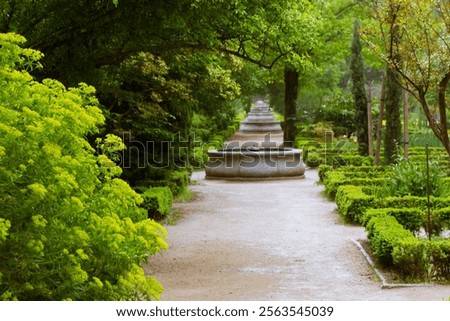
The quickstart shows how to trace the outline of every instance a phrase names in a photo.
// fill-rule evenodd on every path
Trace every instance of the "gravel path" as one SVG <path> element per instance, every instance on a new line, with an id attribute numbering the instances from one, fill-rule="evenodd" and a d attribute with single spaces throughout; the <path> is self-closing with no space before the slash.
<path id="1" fill-rule="evenodd" d="M 153 275 L 163 284 L 165 291 L 161 299 L 174 301 L 181 300 L 402 300 L 442 300 L 450 297 L 450 286 L 437 285 L 424 287 L 381 289 L 381 283 L 352 239 L 367 239 L 363 227 L 345 225 L 340 222 L 333 202 L 329 202 L 319 194 L 324 188 L 316 183 L 318 179 L 317 170 L 307 170 L 305 179 L 278 180 L 245 182 L 241 181 L 221 181 L 205 180 L 203 171 L 194 173 L 193 180 L 198 181 L 191 188 L 195 193 L 195 199 L 188 203 L 177 203 L 174 207 L 184 215 L 175 225 L 167 226 L 170 249 L 151 258 L 151 262 L 145 266 L 147 273 Z"/>

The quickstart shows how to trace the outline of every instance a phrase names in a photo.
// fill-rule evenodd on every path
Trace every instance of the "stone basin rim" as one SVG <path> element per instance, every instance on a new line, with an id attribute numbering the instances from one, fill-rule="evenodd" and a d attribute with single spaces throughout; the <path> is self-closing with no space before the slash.
<path id="1" fill-rule="evenodd" d="M 221 149 L 217 150 L 215 149 L 207 151 L 210 156 L 220 156 L 230 154 L 253 155 L 278 155 L 282 156 L 302 154 L 302 149 L 288 148 L 282 148 L 276 147 L 272 148 L 256 147 L 251 147 L 247 148 L 239 148 Z"/>

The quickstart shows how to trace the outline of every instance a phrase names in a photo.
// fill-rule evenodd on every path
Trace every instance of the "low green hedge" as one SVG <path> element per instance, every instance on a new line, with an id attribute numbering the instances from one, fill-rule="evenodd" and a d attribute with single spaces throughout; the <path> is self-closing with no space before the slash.
<path id="1" fill-rule="evenodd" d="M 329 173 L 333 172 L 333 167 L 329 165 L 323 164 L 318 167 L 318 172 L 319 180 L 320 182 L 324 182 L 326 178 Z"/>
<path id="2" fill-rule="evenodd" d="M 362 215 L 367 208 L 371 207 L 374 201 L 375 197 L 371 195 L 367 195 L 363 190 L 363 187 L 359 186 L 347 185 L 343 185 L 338 188 L 335 199 L 339 213 L 345 218 L 350 221 L 361 223 L 362 221 Z"/>
<path id="3" fill-rule="evenodd" d="M 435 209 L 431 211 L 432 215 L 432 222 L 433 234 L 438 235 L 444 230 L 446 229 L 450 229 L 450 207 L 442 207 L 444 208 Z"/>
<path id="4" fill-rule="evenodd" d="M 339 187 L 343 185 L 366 186 L 380 186 L 384 184 L 388 180 L 384 177 L 378 177 L 381 175 L 379 173 L 367 172 L 368 173 L 360 172 L 352 172 L 336 171 L 332 171 L 327 173 L 325 177 L 323 182 L 325 187 L 325 192 L 328 197 L 334 198 L 336 194 Z"/>
<path id="5" fill-rule="evenodd" d="M 368 208 L 364 213 L 361 220 L 362 225 L 365 226 L 367 225 L 371 218 L 379 216 L 391 216 L 395 218 L 404 228 L 416 234 L 424 224 L 424 211 L 420 209 L 414 208 Z"/>
<path id="6" fill-rule="evenodd" d="M 173 196 L 177 196 L 183 191 L 187 188 L 190 183 L 190 172 L 184 169 L 178 170 L 160 169 L 157 179 L 145 181 L 141 185 L 134 188 L 137 192 L 144 192 L 147 188 L 158 187 L 169 187 L 173 195 Z"/>
<path id="7" fill-rule="evenodd" d="M 368 186 L 342 185 L 337 188 L 335 200 L 337 205 L 338 210 L 342 216 L 354 222 L 363 224 L 364 220 L 365 211 L 370 208 L 385 209 L 389 209 L 392 213 L 397 212 L 397 215 L 404 215 L 403 221 L 408 220 L 407 215 L 413 215 L 413 221 L 409 226 L 413 231 L 418 221 L 418 212 L 425 213 L 427 208 L 427 199 L 424 197 L 411 196 L 378 198 L 366 192 L 372 187 Z M 445 228 L 450 228 L 450 198 L 443 198 L 431 197 L 431 205 L 435 230 L 440 231 Z"/>
<path id="8" fill-rule="evenodd" d="M 177 196 L 182 192 L 189 186 L 190 182 L 190 173 L 184 170 L 179 170 L 181 171 L 170 171 L 166 177 L 167 185 L 171 190 L 173 195 Z"/>
<path id="9" fill-rule="evenodd" d="M 430 242 L 426 240 L 416 238 L 408 235 L 407 237 L 400 239 L 392 250 L 391 255 L 394 266 L 398 272 L 405 277 L 417 279 L 430 279 L 433 274 L 431 259 L 427 253 Z M 439 265 L 438 261 L 434 262 Z"/>
<path id="10" fill-rule="evenodd" d="M 352 177 L 371 178 L 380 178 L 385 177 L 389 175 L 390 169 L 385 166 L 357 166 L 353 165 L 345 166 L 334 168 L 330 165 L 323 164 L 318 167 L 318 173 L 320 181 L 324 182 L 327 176 L 332 173 L 339 172 L 343 172 Z"/>
<path id="11" fill-rule="evenodd" d="M 304 161 L 308 167 L 317 167 L 321 165 L 328 165 L 333 167 L 350 166 L 370 166 L 374 165 L 374 160 L 373 156 L 362 156 L 351 153 L 344 152 L 340 150 L 329 150 L 322 148 L 318 148 L 315 143 L 311 143 L 310 146 L 304 146 L 303 151 L 303 155 Z"/>
<path id="12" fill-rule="evenodd" d="M 338 171 L 351 172 L 355 172 L 373 174 L 378 173 L 378 175 L 386 175 L 384 174 L 391 171 L 391 169 L 387 166 L 376 166 L 368 165 L 370 166 L 364 165 L 359 166 L 351 165 L 347 165 L 349 166 L 344 166 L 338 167 L 334 170 Z"/>
<path id="13" fill-rule="evenodd" d="M 392 266 L 404 276 L 408 278 L 427 280 L 450 280 L 450 239 L 445 239 L 435 238 L 431 240 L 416 238 L 411 232 L 406 230 L 402 226 L 394 217 L 387 215 L 380 215 L 371 218 L 366 227 L 373 251 L 379 262 L 388 266 Z"/>
<path id="14" fill-rule="evenodd" d="M 436 239 L 430 240 L 413 238 L 409 237 L 400 241 L 394 249 L 392 254 L 394 265 L 399 272 L 404 276 L 409 277 L 432 280 L 450 280 L 450 239 Z"/>
<path id="15" fill-rule="evenodd" d="M 150 188 L 146 190 L 141 194 L 144 200 L 143 204 L 141 206 L 148 211 L 148 217 L 157 220 L 159 220 L 167 216 L 170 212 L 172 207 L 173 199 L 173 195 L 169 187 L 165 186 L 166 187 L 156 187 Z"/>
<path id="16" fill-rule="evenodd" d="M 428 275 L 432 278 L 450 280 L 450 239 L 438 239 L 430 242 L 425 240 L 421 240 L 428 245 L 427 250 L 427 256 L 431 265 L 431 269 L 427 269 Z M 424 265 L 425 269 L 428 265 Z"/>
<path id="17" fill-rule="evenodd" d="M 366 226 L 367 234 L 371 244 L 374 254 L 381 263 L 387 266 L 392 266 L 394 262 L 392 254 L 394 248 L 398 246 L 400 240 L 408 238 L 414 238 L 414 235 L 409 231 L 404 229 L 402 225 L 393 217 L 388 215 L 378 215 L 370 219 Z"/>

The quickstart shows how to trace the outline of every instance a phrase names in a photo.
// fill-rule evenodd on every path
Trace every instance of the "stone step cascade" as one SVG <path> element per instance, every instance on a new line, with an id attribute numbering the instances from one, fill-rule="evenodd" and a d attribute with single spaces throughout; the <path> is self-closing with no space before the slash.
<path id="1" fill-rule="evenodd" d="M 247 116 L 240 124 L 240 128 L 224 145 L 222 149 L 208 151 L 209 161 L 205 168 L 206 176 L 207 179 L 268 179 L 291 178 L 304 178 L 305 166 L 302 159 L 302 149 L 283 148 L 283 133 L 280 122 L 274 119 L 274 115 L 269 106 L 265 101 L 257 101 Z"/>
<path id="2" fill-rule="evenodd" d="M 279 148 L 283 142 L 283 133 L 281 125 L 279 121 L 275 120 L 274 115 L 269 106 L 265 101 L 259 100 L 261 101 L 257 101 L 244 120 L 240 124 L 239 130 L 232 136 L 228 140 L 224 145 L 224 149 L 232 149 L 237 147 L 235 146 L 246 147 L 250 146 L 256 148 Z"/>

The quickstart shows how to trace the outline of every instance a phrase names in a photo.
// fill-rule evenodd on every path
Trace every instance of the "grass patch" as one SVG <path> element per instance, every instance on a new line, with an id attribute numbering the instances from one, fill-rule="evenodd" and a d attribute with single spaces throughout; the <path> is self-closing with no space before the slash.
<path id="1" fill-rule="evenodd" d="M 172 226 L 176 225 L 179 220 L 183 218 L 183 214 L 181 210 L 179 209 L 175 209 L 173 208 L 167 217 L 163 220 L 164 225 L 168 225 Z"/>
<path id="2" fill-rule="evenodd" d="M 194 192 L 193 192 L 188 188 L 187 187 L 180 191 L 180 193 L 174 198 L 174 202 L 180 203 L 183 202 L 190 202 L 193 198 Z"/>

